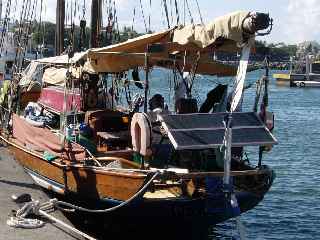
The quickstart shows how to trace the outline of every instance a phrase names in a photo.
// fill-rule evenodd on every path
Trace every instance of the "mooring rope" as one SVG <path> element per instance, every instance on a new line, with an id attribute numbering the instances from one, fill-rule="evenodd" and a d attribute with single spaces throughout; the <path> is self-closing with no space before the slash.
<path id="1" fill-rule="evenodd" d="M 86 239 L 92 240 L 96 240 L 96 239 L 66 223 L 51 215 L 47 213 L 48 209 L 53 209 L 53 205 L 48 202 L 42 204 L 41 205 L 39 201 L 34 201 L 28 202 L 20 209 L 16 212 L 15 216 L 10 217 L 7 221 L 7 225 L 11 227 L 19 228 L 32 229 L 43 227 L 45 225 L 45 221 L 37 219 L 29 218 L 26 217 L 31 214 L 38 216 L 43 216 L 57 224 L 85 238 Z"/>
<path id="2" fill-rule="evenodd" d="M 153 181 L 153 180 L 161 173 L 157 171 L 140 190 L 127 200 L 116 206 L 106 209 L 98 210 L 90 209 L 82 207 L 69 203 L 55 199 L 51 199 L 48 201 L 42 204 L 38 201 L 33 200 L 29 202 L 25 203 L 25 205 L 16 212 L 15 216 L 10 217 L 7 221 L 7 224 L 12 227 L 21 228 L 29 228 L 27 229 L 43 227 L 46 224 L 43 220 L 27 218 L 28 215 L 33 214 L 39 216 L 43 216 L 56 223 L 73 232 L 78 234 L 83 237 L 90 240 L 96 240 L 96 239 L 81 231 L 77 229 L 58 219 L 47 213 L 47 211 L 54 210 L 55 207 L 60 210 L 69 212 L 75 210 L 87 212 L 92 213 L 106 213 L 114 211 L 118 209 L 127 205 L 138 197 L 148 188 Z"/>
<path id="3" fill-rule="evenodd" d="M 161 172 L 155 172 L 153 176 L 150 179 L 140 190 L 127 200 L 118 205 L 115 206 L 110 208 L 97 210 L 93 209 L 90 209 L 79 206 L 69 203 L 55 199 L 51 199 L 50 202 L 54 204 L 53 205 L 61 209 L 61 210 L 65 210 L 66 209 L 61 207 L 63 206 L 64 207 L 72 208 L 70 209 L 77 210 L 92 213 L 105 213 L 114 211 L 129 204 L 130 203 L 134 200 L 148 188 L 153 181 L 160 173 Z"/>

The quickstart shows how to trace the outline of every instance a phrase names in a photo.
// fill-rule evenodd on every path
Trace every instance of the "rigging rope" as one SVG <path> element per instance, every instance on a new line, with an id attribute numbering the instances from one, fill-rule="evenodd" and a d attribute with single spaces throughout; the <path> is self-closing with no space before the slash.
<path id="1" fill-rule="evenodd" d="M 138 197 L 151 185 L 153 181 L 160 173 L 161 172 L 154 172 L 154 174 L 150 179 L 140 190 L 127 200 L 118 205 L 115 206 L 107 209 L 98 210 L 90 209 L 74 205 L 74 204 L 69 203 L 57 200 L 58 199 L 52 199 L 51 202 L 58 208 L 63 211 L 70 211 L 70 209 L 65 209 L 64 207 L 70 208 L 76 210 L 92 213 L 105 213 L 114 211 L 129 204 L 130 203 Z"/>
<path id="2" fill-rule="evenodd" d="M 148 22 L 149 20 L 148 25 L 149 23 L 148 29 L 150 33 L 151 29 L 151 18 L 152 4 L 152 0 L 150 0 L 149 3 L 150 8 L 149 11 L 149 17 Z"/>
<path id="3" fill-rule="evenodd" d="M 79 46 L 79 51 L 83 51 L 84 49 L 85 42 L 86 36 L 86 22 L 85 18 L 86 12 L 86 2 L 87 1 L 83 0 L 82 15 L 82 17 L 80 21 L 80 29 Z"/>
<path id="4" fill-rule="evenodd" d="M 31 218 L 26 217 L 30 215 L 35 215 L 44 217 L 57 224 L 89 240 L 96 240 L 96 239 L 81 231 L 77 229 L 47 213 L 54 210 L 51 202 L 47 202 L 42 204 L 38 201 L 32 200 L 31 202 L 26 202 L 22 208 L 18 209 L 15 215 L 11 217 L 7 220 L 7 224 L 11 227 L 20 228 L 30 229 L 39 228 L 45 225 L 45 222 L 42 220 Z M 12 196 L 13 198 L 16 196 Z"/>
<path id="5" fill-rule="evenodd" d="M 27 51 L 27 47 L 29 38 L 30 36 L 32 25 L 36 17 L 35 10 L 37 6 L 38 1 L 34 0 L 32 4 L 32 0 L 28 0 L 30 1 L 24 1 L 24 3 L 22 6 L 20 18 L 19 30 L 18 34 L 17 41 L 18 46 L 16 52 L 14 64 L 15 65 L 17 70 L 21 71 L 21 70 L 23 66 L 25 55 Z"/>
<path id="6" fill-rule="evenodd" d="M 86 15 L 86 0 L 83 0 L 82 14 L 82 20 L 84 20 Z"/>
<path id="7" fill-rule="evenodd" d="M 117 39 L 115 39 L 118 44 L 121 40 L 120 31 L 118 17 L 117 12 L 115 11 L 115 18 L 116 28 L 117 32 L 115 33 L 117 33 L 115 37 Z M 114 7 L 115 9 L 116 11 L 115 0 L 114 3 Z"/>
<path id="8" fill-rule="evenodd" d="M 144 13 L 142 2 L 142 0 L 139 0 L 140 4 L 141 13 L 142 15 L 145 27 L 146 34 L 148 32 L 147 25 Z"/>
<path id="9" fill-rule="evenodd" d="M 170 1 L 170 17 L 172 25 L 174 21 L 173 18 L 173 7 L 172 3 L 173 5 L 172 0 L 168 0 Z"/>
<path id="10" fill-rule="evenodd" d="M 170 29 L 170 23 L 168 9 L 167 5 L 167 1 L 165 0 L 163 0 L 163 4 L 166 16 L 167 24 L 168 29 Z"/>
<path id="11" fill-rule="evenodd" d="M 40 5 L 40 13 L 39 20 L 38 33 L 38 37 L 37 41 L 38 39 L 38 44 L 40 44 L 40 40 L 42 32 L 41 34 L 41 32 L 42 28 L 41 30 L 42 26 L 42 18 L 43 4 L 43 0 L 41 0 Z M 41 37 L 44 38 L 44 35 Z"/>
<path id="12" fill-rule="evenodd" d="M 11 0 L 8 0 L 6 5 L 5 16 L 3 22 L 2 30 L 1 34 L 0 51 L 0 56 L 2 56 L 2 53 L 4 49 L 4 40 L 7 34 L 8 21 L 11 8 Z"/>
<path id="13" fill-rule="evenodd" d="M 204 23 L 201 12 L 200 7 L 198 1 L 199 0 L 195 0 L 196 2 L 197 7 L 199 15 L 201 22 L 202 25 L 204 25 Z"/>
<path id="14" fill-rule="evenodd" d="M 176 17 L 176 25 L 178 26 L 180 23 L 180 19 L 178 7 L 177 0 L 173 0 L 175 1 L 175 5 Z"/>
<path id="15" fill-rule="evenodd" d="M 183 24 L 185 27 L 186 23 L 186 0 L 184 0 L 183 3 L 183 9 L 184 13 L 183 18 L 184 23 Z"/>
<path id="16" fill-rule="evenodd" d="M 135 20 L 136 10 L 136 5 L 133 10 L 133 15 L 132 22 L 132 26 L 131 29 L 133 33 Z"/>
<path id="17" fill-rule="evenodd" d="M 113 42 L 113 34 L 115 22 L 116 12 L 115 5 L 115 1 L 113 1 L 113 8 L 112 5 L 111 0 L 109 2 L 109 6 L 107 8 L 107 18 L 106 35 L 106 44 L 107 46 L 112 44 Z"/>
<path id="18" fill-rule="evenodd" d="M 189 6 L 188 0 L 185 0 L 185 3 L 189 14 L 190 20 L 192 25 L 194 25 L 194 20 L 192 16 L 191 10 Z"/>

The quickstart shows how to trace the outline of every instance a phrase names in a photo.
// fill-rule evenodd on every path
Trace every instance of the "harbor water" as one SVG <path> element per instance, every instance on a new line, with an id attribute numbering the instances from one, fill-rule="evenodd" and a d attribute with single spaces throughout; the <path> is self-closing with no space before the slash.
<path id="1" fill-rule="evenodd" d="M 320 190 L 319 186 L 320 178 L 320 164 L 319 166 L 320 154 L 319 146 L 320 140 L 320 107 L 319 88 L 299 88 L 279 87 L 272 80 L 270 92 L 270 108 L 275 114 L 276 119 L 274 132 L 279 142 L 270 153 L 266 154 L 264 162 L 270 165 L 276 172 L 277 177 L 271 189 L 259 206 L 246 214 L 242 218 L 247 229 L 247 234 L 249 239 L 320 239 Z M 258 72 L 249 74 L 249 80 L 254 81 L 258 76 Z M 250 90 L 247 95 L 251 99 L 254 94 L 254 90 Z"/>

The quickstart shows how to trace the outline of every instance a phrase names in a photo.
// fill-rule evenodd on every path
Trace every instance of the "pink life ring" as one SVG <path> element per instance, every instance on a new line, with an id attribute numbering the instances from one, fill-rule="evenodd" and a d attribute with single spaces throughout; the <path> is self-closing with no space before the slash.
<path id="1" fill-rule="evenodd" d="M 151 147 L 152 135 L 151 124 L 146 114 L 144 113 L 135 113 L 131 121 L 131 133 L 133 149 L 135 152 L 139 152 L 142 156 L 150 156 L 151 154 Z"/>

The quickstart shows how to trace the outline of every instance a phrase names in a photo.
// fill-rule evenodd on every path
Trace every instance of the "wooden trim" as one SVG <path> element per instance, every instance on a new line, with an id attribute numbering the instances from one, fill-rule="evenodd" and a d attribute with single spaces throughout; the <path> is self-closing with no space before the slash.
<path id="1" fill-rule="evenodd" d="M 187 178 L 185 179 L 191 178 L 195 178 L 214 177 L 222 177 L 224 176 L 224 172 L 192 172 L 194 173 L 182 174 L 176 174 L 182 178 Z M 254 170 L 236 171 L 232 171 L 230 172 L 230 176 L 246 176 L 261 175 L 268 174 L 272 172 L 272 170 L 268 169 L 266 170 Z"/>

